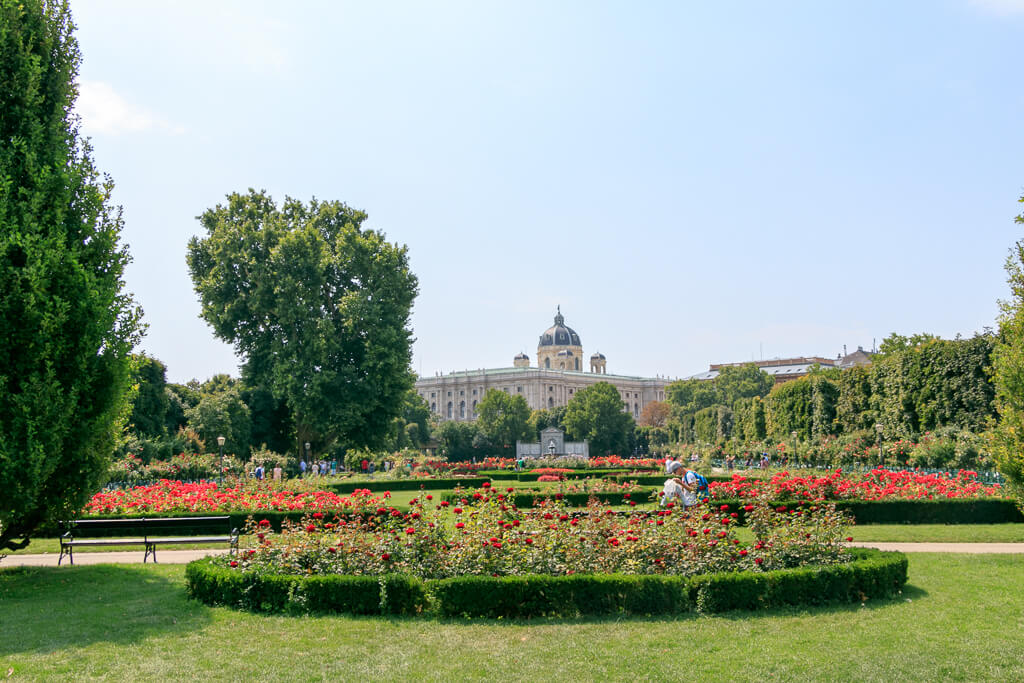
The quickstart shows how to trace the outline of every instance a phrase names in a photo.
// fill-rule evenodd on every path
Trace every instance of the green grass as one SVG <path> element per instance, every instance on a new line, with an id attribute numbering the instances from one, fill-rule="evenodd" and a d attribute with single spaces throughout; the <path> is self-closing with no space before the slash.
<path id="1" fill-rule="evenodd" d="M 0 674 L 33 679 L 96 678 L 124 679 L 275 680 L 483 680 L 488 679 L 536 680 L 570 676 L 577 680 L 993 680 L 1024 680 L 1024 565 L 1014 556 L 910 555 L 910 582 L 899 599 L 851 607 L 791 610 L 706 617 L 686 615 L 673 619 L 538 620 L 534 622 L 457 621 L 379 618 L 259 616 L 190 602 L 183 593 L 183 566 L 100 565 L 69 568 L 14 568 L 0 571 Z"/>

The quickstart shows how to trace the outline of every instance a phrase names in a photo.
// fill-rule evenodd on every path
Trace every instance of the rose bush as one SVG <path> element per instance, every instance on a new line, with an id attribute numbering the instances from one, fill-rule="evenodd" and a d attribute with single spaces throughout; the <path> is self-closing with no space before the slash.
<path id="1" fill-rule="evenodd" d="M 326 491 L 296 489 L 297 482 L 283 483 L 246 481 L 222 490 L 213 482 L 185 483 L 178 481 L 163 480 L 153 485 L 106 491 L 95 494 L 85 506 L 85 515 L 127 514 L 144 512 L 177 513 L 187 512 L 218 513 L 241 511 L 335 511 L 358 512 L 377 508 L 390 494 L 376 494 L 364 489 L 358 489 L 351 494 L 341 495 Z"/>
<path id="2" fill-rule="evenodd" d="M 925 474 L 909 470 L 895 471 L 876 469 L 864 474 L 844 475 L 840 468 L 827 476 L 793 474 L 787 471 L 780 472 L 768 479 L 749 478 L 735 473 L 729 482 L 711 482 L 709 488 L 712 499 L 753 498 L 765 494 L 776 500 L 805 500 L 816 501 L 839 500 L 908 500 L 954 498 L 1002 498 L 1007 494 L 999 484 L 987 485 L 977 481 L 977 472 L 962 469 L 957 475 Z"/>
<path id="3" fill-rule="evenodd" d="M 235 569 L 266 574 L 323 574 L 378 575 L 402 572 L 429 579 L 471 575 L 507 576 L 537 574 L 611 573 L 692 575 L 724 571 L 765 570 L 844 562 L 843 527 L 850 521 L 828 504 L 816 505 L 797 512 L 774 510 L 764 497 L 750 502 L 756 543 L 743 546 L 735 536 L 737 515 L 706 505 L 687 511 L 674 507 L 651 514 L 620 515 L 594 500 L 583 511 L 566 508 L 556 499 L 532 509 L 520 510 L 510 503 L 511 488 L 502 493 L 486 489 L 462 492 L 454 505 L 418 498 L 407 513 L 382 505 L 370 517 L 310 516 L 298 524 L 286 524 L 279 535 L 271 532 L 268 525 L 252 522 L 248 530 L 255 544 L 241 551 Z"/>

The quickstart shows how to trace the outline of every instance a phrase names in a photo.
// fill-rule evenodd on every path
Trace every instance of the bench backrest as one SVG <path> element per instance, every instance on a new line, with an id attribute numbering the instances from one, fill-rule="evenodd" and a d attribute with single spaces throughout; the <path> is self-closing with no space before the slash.
<path id="1" fill-rule="evenodd" d="M 175 533 L 183 536 L 216 533 L 229 533 L 231 529 L 230 516 L 207 516 L 203 517 L 167 517 L 110 519 L 106 518 L 74 520 L 65 522 L 63 527 L 75 537 L 110 536 L 146 534 Z"/>

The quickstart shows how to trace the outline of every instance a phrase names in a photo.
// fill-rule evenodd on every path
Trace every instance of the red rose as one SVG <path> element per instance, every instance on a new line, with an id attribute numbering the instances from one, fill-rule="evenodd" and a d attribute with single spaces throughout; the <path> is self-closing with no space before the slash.
<path id="1" fill-rule="evenodd" d="M 238 562 L 234 560 L 231 560 L 229 564 L 233 568 L 238 566 Z"/>
<path id="2" fill-rule="evenodd" d="M 743 549 L 739 551 L 740 556 L 743 557 L 747 556 L 748 552 L 747 550 Z"/>
<path id="3" fill-rule="evenodd" d="M 391 557 L 389 553 L 384 553 L 381 555 L 381 559 L 385 561 L 386 561 L 390 560 L 390 556 Z"/>
<path id="4" fill-rule="evenodd" d="M 531 537 L 527 537 L 525 540 L 525 543 L 529 545 L 533 543 L 533 539 Z"/>
<path id="5" fill-rule="evenodd" d="M 754 507 L 753 505 L 747 505 L 743 508 L 747 512 L 753 511 Z"/>
<path id="6" fill-rule="evenodd" d="M 513 487 L 509 487 L 508 489 L 507 487 L 507 492 L 510 493 L 514 492 L 514 488 Z"/>
<path id="7" fill-rule="evenodd" d="M 314 532 L 317 528 L 313 525 L 311 524 L 306 526 L 306 531 L 309 532 Z"/>
<path id="8" fill-rule="evenodd" d="M 755 564 L 759 565 L 763 564 L 763 558 L 762 558 L 759 557 L 754 559 Z"/>
<path id="9" fill-rule="evenodd" d="M 327 548 L 327 551 L 332 554 L 335 553 L 336 553 L 337 549 L 336 547 L 332 546 L 331 546 Z"/>
<path id="10" fill-rule="evenodd" d="M 259 527 L 263 528 L 267 528 L 271 526 L 271 524 L 268 519 L 264 519 L 259 522 Z"/>
<path id="11" fill-rule="evenodd" d="M 433 498 L 434 497 L 430 494 L 426 495 L 426 497 L 427 500 L 432 500 Z"/>
<path id="12" fill-rule="evenodd" d="M 320 512 L 315 512 L 317 513 L 313 513 L 312 517 L 315 519 L 322 519 L 324 518 L 324 514 Z"/>
<path id="13" fill-rule="evenodd" d="M 453 512 L 456 514 L 461 514 L 463 511 L 463 509 L 459 507 L 457 507 L 453 509 Z"/>
<path id="14" fill-rule="evenodd" d="M 492 485 L 488 482 L 484 482 L 482 485 L 482 488 L 488 488 Z"/>
<path id="15" fill-rule="evenodd" d="M 416 533 L 416 532 L 415 528 L 410 527 L 405 530 L 406 535 L 411 535 Z"/>
<path id="16" fill-rule="evenodd" d="M 464 528 L 465 524 L 461 522 L 457 522 L 459 523 L 456 523 L 455 528 L 460 529 Z"/>

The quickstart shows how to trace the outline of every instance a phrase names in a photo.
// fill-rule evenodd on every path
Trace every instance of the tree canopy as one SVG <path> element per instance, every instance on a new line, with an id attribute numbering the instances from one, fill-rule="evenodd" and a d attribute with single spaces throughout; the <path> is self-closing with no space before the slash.
<path id="1" fill-rule="evenodd" d="M 528 438 L 530 431 L 529 423 L 531 412 L 524 397 L 520 395 L 512 395 L 497 389 L 489 389 L 478 405 L 478 426 L 480 431 L 491 444 L 498 447 L 514 447 L 517 440 L 524 440 Z"/>
<path id="2" fill-rule="evenodd" d="M 77 120 L 70 114 L 76 97 L 75 80 L 80 59 L 68 2 L 29 0 L 0 0 L 0 189 L 0 366 L 0 549 L 24 547 L 37 526 L 75 513 L 101 484 L 128 409 L 129 355 L 139 335 L 141 313 L 123 287 L 123 273 L 130 256 L 119 240 L 123 222 L 119 208 L 110 205 L 112 182 L 95 170 L 88 142 L 79 136 Z"/>
<path id="3" fill-rule="evenodd" d="M 993 437 L 996 460 L 1000 469 L 1016 490 L 1020 505 L 1024 510 L 1024 240 L 1019 240 L 1010 251 L 1005 263 L 1011 297 L 1000 302 L 999 337 L 993 356 L 993 377 L 996 389 L 996 402 L 999 418 Z M 1019 224 L 1024 224 L 1024 212 L 1014 219 Z M 1018 200 L 1024 203 L 1024 195 Z"/>
<path id="4" fill-rule="evenodd" d="M 614 386 L 606 382 L 599 382 L 591 386 L 577 391 L 567 404 L 564 419 L 565 426 L 573 438 L 587 440 L 590 452 L 596 454 L 625 453 L 635 426 L 633 417 L 624 411 L 625 404 Z"/>
<path id="5" fill-rule="evenodd" d="M 244 361 L 243 373 L 256 385 L 265 386 L 288 406 L 294 422 L 296 443 L 311 442 L 320 451 L 339 445 L 345 447 L 375 447 L 385 442 L 393 419 L 402 413 L 404 393 L 412 386 L 409 318 L 418 283 L 409 269 L 406 248 L 387 242 L 383 234 L 362 227 L 367 215 L 340 202 L 312 200 L 308 205 L 288 197 L 279 208 L 268 194 L 251 190 L 245 194 L 235 194 L 198 217 L 207 235 L 190 240 L 187 258 L 193 282 L 202 304 L 202 315 L 220 338 L 233 344 Z"/>

